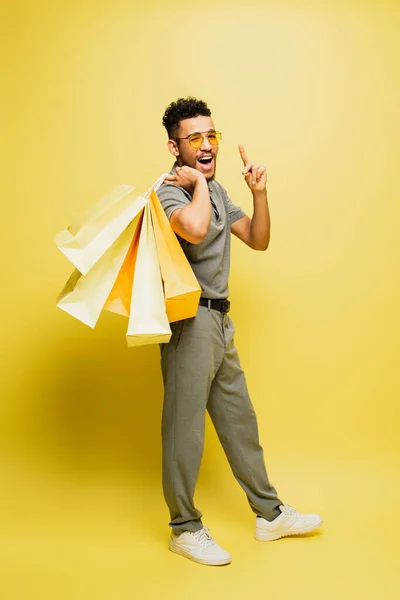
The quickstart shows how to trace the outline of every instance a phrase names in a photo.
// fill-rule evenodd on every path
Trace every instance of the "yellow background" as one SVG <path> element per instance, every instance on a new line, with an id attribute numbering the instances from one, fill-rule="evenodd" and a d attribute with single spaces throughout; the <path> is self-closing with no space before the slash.
<path id="1" fill-rule="evenodd" d="M 2 319 L 0 541 L 1 588 L 6 599 L 104 600 L 266 597 L 283 598 L 398 598 L 399 588 L 399 335 L 400 331 L 398 142 L 399 136 L 399 6 L 397 2 L 227 1 L 121 1 L 55 2 L 3 2 L 1 43 L 3 90 L 2 281 Z M 255 253 L 234 238 L 232 248 L 231 297 L 238 346 L 256 411 L 269 474 L 281 497 L 301 511 L 319 512 L 325 520 L 322 532 L 262 545 L 253 539 L 253 518 L 243 493 L 232 476 L 210 423 L 196 500 L 215 539 L 234 554 L 231 567 L 205 568 L 167 552 L 168 514 L 162 495 L 160 465 L 160 424 L 162 389 L 157 346 L 128 350 L 124 337 L 126 319 L 105 313 L 94 332 L 55 307 L 55 299 L 72 269 L 53 243 L 53 236 L 116 184 L 129 183 L 144 189 L 172 164 L 161 120 L 165 107 L 178 96 L 195 95 L 208 101 L 216 125 L 223 133 L 217 174 L 233 201 L 252 214 L 251 196 L 242 180 L 238 143 L 244 144 L 250 159 L 266 164 L 273 236 L 267 253 Z"/>

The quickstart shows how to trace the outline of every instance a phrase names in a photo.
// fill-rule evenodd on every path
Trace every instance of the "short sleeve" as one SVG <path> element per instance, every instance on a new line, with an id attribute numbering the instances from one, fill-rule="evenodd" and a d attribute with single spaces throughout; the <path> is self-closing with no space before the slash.
<path id="1" fill-rule="evenodd" d="M 191 200 L 191 196 L 182 188 L 172 184 L 163 184 L 157 192 L 157 195 L 164 210 L 166 214 L 168 219 L 170 220 L 171 216 L 175 210 L 183 208 L 189 204 Z"/>
<path id="2" fill-rule="evenodd" d="M 226 198 L 228 212 L 229 218 L 229 224 L 231 225 L 235 222 L 247 215 L 246 214 L 240 207 L 232 203 L 232 202 L 228 196 L 226 190 L 224 190 Z"/>

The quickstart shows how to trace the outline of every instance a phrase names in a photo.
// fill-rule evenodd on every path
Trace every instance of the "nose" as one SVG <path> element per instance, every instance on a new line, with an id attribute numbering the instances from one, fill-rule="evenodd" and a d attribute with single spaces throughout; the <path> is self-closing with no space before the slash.
<path id="1" fill-rule="evenodd" d="M 203 135 L 202 138 L 202 144 L 200 149 L 203 150 L 211 150 L 212 148 L 212 146 L 209 141 L 207 135 Z"/>

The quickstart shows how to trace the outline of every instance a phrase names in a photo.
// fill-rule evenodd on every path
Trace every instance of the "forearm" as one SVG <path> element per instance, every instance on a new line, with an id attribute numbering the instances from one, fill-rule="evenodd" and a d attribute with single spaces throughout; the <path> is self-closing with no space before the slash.
<path id="1" fill-rule="evenodd" d="M 265 250 L 268 248 L 270 237 L 270 229 L 271 225 L 266 188 L 265 190 L 253 192 L 254 210 L 250 226 L 250 241 L 251 247 L 257 250 Z"/>
<path id="2" fill-rule="evenodd" d="M 193 193 L 191 202 L 179 212 L 179 219 L 180 225 L 186 234 L 196 243 L 200 243 L 207 234 L 211 220 L 212 212 L 209 191 L 206 179 L 203 177 L 199 177 L 196 183 Z"/>

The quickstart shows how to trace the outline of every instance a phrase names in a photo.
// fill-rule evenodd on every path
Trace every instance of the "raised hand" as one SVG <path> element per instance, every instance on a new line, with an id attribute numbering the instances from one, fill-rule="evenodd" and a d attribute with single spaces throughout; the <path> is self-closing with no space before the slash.
<path id="1" fill-rule="evenodd" d="M 175 173 L 167 176 L 164 181 L 166 183 L 171 183 L 178 186 L 183 188 L 191 194 L 192 194 L 199 178 L 205 179 L 203 174 L 199 171 L 190 167 L 186 166 L 181 167 L 177 166 Z"/>
<path id="2" fill-rule="evenodd" d="M 245 151 L 243 145 L 239 145 L 239 151 L 244 164 L 244 168 L 242 171 L 242 173 L 248 186 L 252 192 L 264 191 L 266 187 L 267 179 L 267 175 L 265 166 L 258 164 L 254 163 L 250 163 L 248 159 Z"/>

